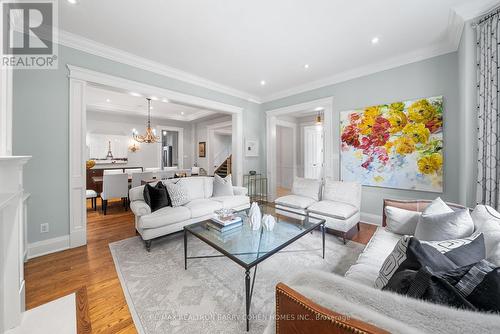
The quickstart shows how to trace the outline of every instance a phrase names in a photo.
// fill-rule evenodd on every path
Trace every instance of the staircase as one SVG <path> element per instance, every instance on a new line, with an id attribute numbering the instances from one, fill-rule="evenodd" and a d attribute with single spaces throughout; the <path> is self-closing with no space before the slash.
<path id="1" fill-rule="evenodd" d="M 216 174 L 222 177 L 226 177 L 227 175 L 231 174 L 232 166 L 232 155 L 229 155 L 222 163 L 214 172 L 214 176 Z"/>

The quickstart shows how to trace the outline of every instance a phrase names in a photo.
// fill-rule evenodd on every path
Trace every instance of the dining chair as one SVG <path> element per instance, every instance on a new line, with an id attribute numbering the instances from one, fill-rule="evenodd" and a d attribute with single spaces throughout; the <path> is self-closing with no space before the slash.
<path id="1" fill-rule="evenodd" d="M 123 174 L 123 170 L 121 169 L 106 169 L 103 171 L 103 175 L 108 175 Z"/>
<path id="2" fill-rule="evenodd" d="M 132 174 L 132 182 L 131 186 L 132 188 L 140 186 L 142 180 L 149 180 L 153 178 L 153 172 L 137 172 Z"/>
<path id="3" fill-rule="evenodd" d="M 86 200 L 91 199 L 91 206 L 94 210 L 95 212 L 97 209 L 97 197 L 98 195 L 96 191 L 91 189 L 87 189 L 86 192 Z"/>
<path id="4" fill-rule="evenodd" d="M 199 167 L 193 166 L 191 169 L 191 175 L 199 175 L 200 169 Z"/>
<path id="5" fill-rule="evenodd" d="M 121 198 L 126 212 L 128 209 L 128 174 L 124 173 L 119 174 L 103 174 L 103 192 L 101 193 L 102 205 L 102 209 L 105 216 L 107 212 L 107 208 L 108 200 L 114 198 Z"/>
<path id="6" fill-rule="evenodd" d="M 140 172 L 143 172 L 142 168 L 132 168 L 128 169 L 124 169 L 125 173 L 126 173 L 131 176 L 132 176 L 132 174 Z"/>

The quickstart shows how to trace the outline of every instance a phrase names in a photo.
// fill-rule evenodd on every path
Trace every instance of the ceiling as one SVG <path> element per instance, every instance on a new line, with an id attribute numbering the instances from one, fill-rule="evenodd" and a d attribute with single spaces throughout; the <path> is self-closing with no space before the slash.
<path id="1" fill-rule="evenodd" d="M 147 116 L 147 102 L 146 97 L 130 95 L 137 93 L 131 92 L 122 92 L 108 88 L 88 86 L 86 91 L 87 109 L 93 111 L 109 113 L 110 112 L 131 115 Z M 161 97 L 153 97 L 151 104 L 152 108 L 151 113 L 151 117 L 155 119 L 166 119 L 182 121 L 193 121 L 217 115 L 221 115 L 218 112 L 174 103 Z"/>
<path id="2" fill-rule="evenodd" d="M 60 37 L 61 44 L 73 45 L 86 45 L 87 50 L 100 50 L 100 54 L 121 55 L 132 62 L 135 54 L 142 58 L 136 62 L 143 64 L 148 60 L 150 67 L 195 83 L 256 101 L 264 101 L 396 66 L 457 50 L 464 19 L 471 18 L 499 2 L 494 0 L 274 0 L 213 0 L 209 1 L 195 0 L 140 0 L 79 0 L 76 5 L 60 0 L 59 5 L 59 25 L 62 30 Z M 372 44 L 372 38 L 378 38 L 378 44 Z M 267 84 L 261 85 L 263 79 Z"/>

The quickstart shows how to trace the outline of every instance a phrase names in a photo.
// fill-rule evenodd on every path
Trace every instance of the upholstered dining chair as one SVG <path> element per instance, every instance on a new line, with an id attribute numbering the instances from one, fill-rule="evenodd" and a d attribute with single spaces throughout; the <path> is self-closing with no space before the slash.
<path id="1" fill-rule="evenodd" d="M 103 171 L 103 175 L 110 175 L 119 174 L 123 174 L 123 170 L 121 169 L 106 169 Z"/>
<path id="2" fill-rule="evenodd" d="M 119 174 L 113 174 L 103 175 L 103 192 L 101 193 L 102 205 L 102 209 L 105 216 L 107 212 L 107 208 L 108 200 L 114 198 L 121 198 L 126 211 L 127 211 L 128 207 L 128 174 L 124 173 Z"/>
<path id="3" fill-rule="evenodd" d="M 153 172 L 136 172 L 132 174 L 132 179 L 131 188 L 137 187 L 141 185 L 141 181 L 144 180 L 148 180 L 153 178 Z"/>
<path id="4" fill-rule="evenodd" d="M 124 169 L 125 173 L 126 173 L 131 176 L 135 173 L 142 172 L 143 172 L 143 169 L 141 168 L 127 168 L 129 169 Z"/>
<path id="5" fill-rule="evenodd" d="M 96 191 L 91 189 L 87 189 L 86 192 L 86 200 L 91 199 L 91 205 L 95 212 L 97 209 L 97 197 L 98 195 Z"/>

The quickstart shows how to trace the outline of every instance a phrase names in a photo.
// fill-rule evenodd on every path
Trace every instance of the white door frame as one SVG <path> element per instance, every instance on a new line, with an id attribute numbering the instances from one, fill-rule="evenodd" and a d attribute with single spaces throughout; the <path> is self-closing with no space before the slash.
<path id="1" fill-rule="evenodd" d="M 283 120 L 277 119 L 276 122 L 276 126 L 286 127 L 292 129 L 292 138 L 293 144 L 292 142 L 293 156 L 292 155 L 293 162 L 293 177 L 294 179 L 297 175 L 297 160 L 298 162 L 297 156 L 298 158 L 297 149 L 297 124 L 295 123 Z M 274 157 L 276 158 L 276 154 Z"/>
<path id="2" fill-rule="evenodd" d="M 266 125 L 267 163 L 268 190 L 268 194 L 271 201 L 276 198 L 276 126 L 278 121 L 277 117 L 293 113 L 310 110 L 311 111 L 319 107 L 323 108 L 324 118 L 324 149 L 325 153 L 324 166 L 324 175 L 327 177 L 335 177 L 334 150 L 334 145 L 333 102 L 333 97 L 325 98 L 285 107 L 267 111 L 266 114 Z"/>
<path id="3" fill-rule="evenodd" d="M 230 126 L 232 126 L 233 123 L 231 119 L 231 121 L 222 122 L 214 124 L 207 125 L 207 131 L 206 148 L 207 166 L 208 170 L 207 171 L 209 175 L 213 174 L 213 173 L 215 169 L 213 166 L 213 160 L 211 156 L 211 147 L 212 149 L 211 143 L 216 129 L 224 128 Z M 231 135 L 233 138 L 233 133 Z"/>
<path id="4" fill-rule="evenodd" d="M 67 64 L 69 75 L 69 197 L 70 231 L 70 248 L 78 247 L 86 244 L 87 240 L 86 229 L 86 170 L 85 165 L 86 157 L 85 153 L 86 121 L 86 86 L 94 84 L 109 86 L 131 92 L 136 92 L 146 96 L 156 96 L 180 103 L 197 106 L 201 108 L 232 114 L 234 170 L 235 185 L 241 185 L 243 177 L 243 108 L 162 88 L 123 78 Z"/>
<path id="5" fill-rule="evenodd" d="M 162 126 L 157 126 L 157 133 L 161 135 L 162 135 L 162 131 L 167 131 L 178 132 L 178 147 L 177 151 L 178 155 L 178 169 L 183 169 L 184 163 L 184 130 L 182 127 Z M 157 144 L 158 146 L 158 165 L 161 169 L 162 161 L 162 149 L 161 145 L 162 145 L 161 141 Z"/>

